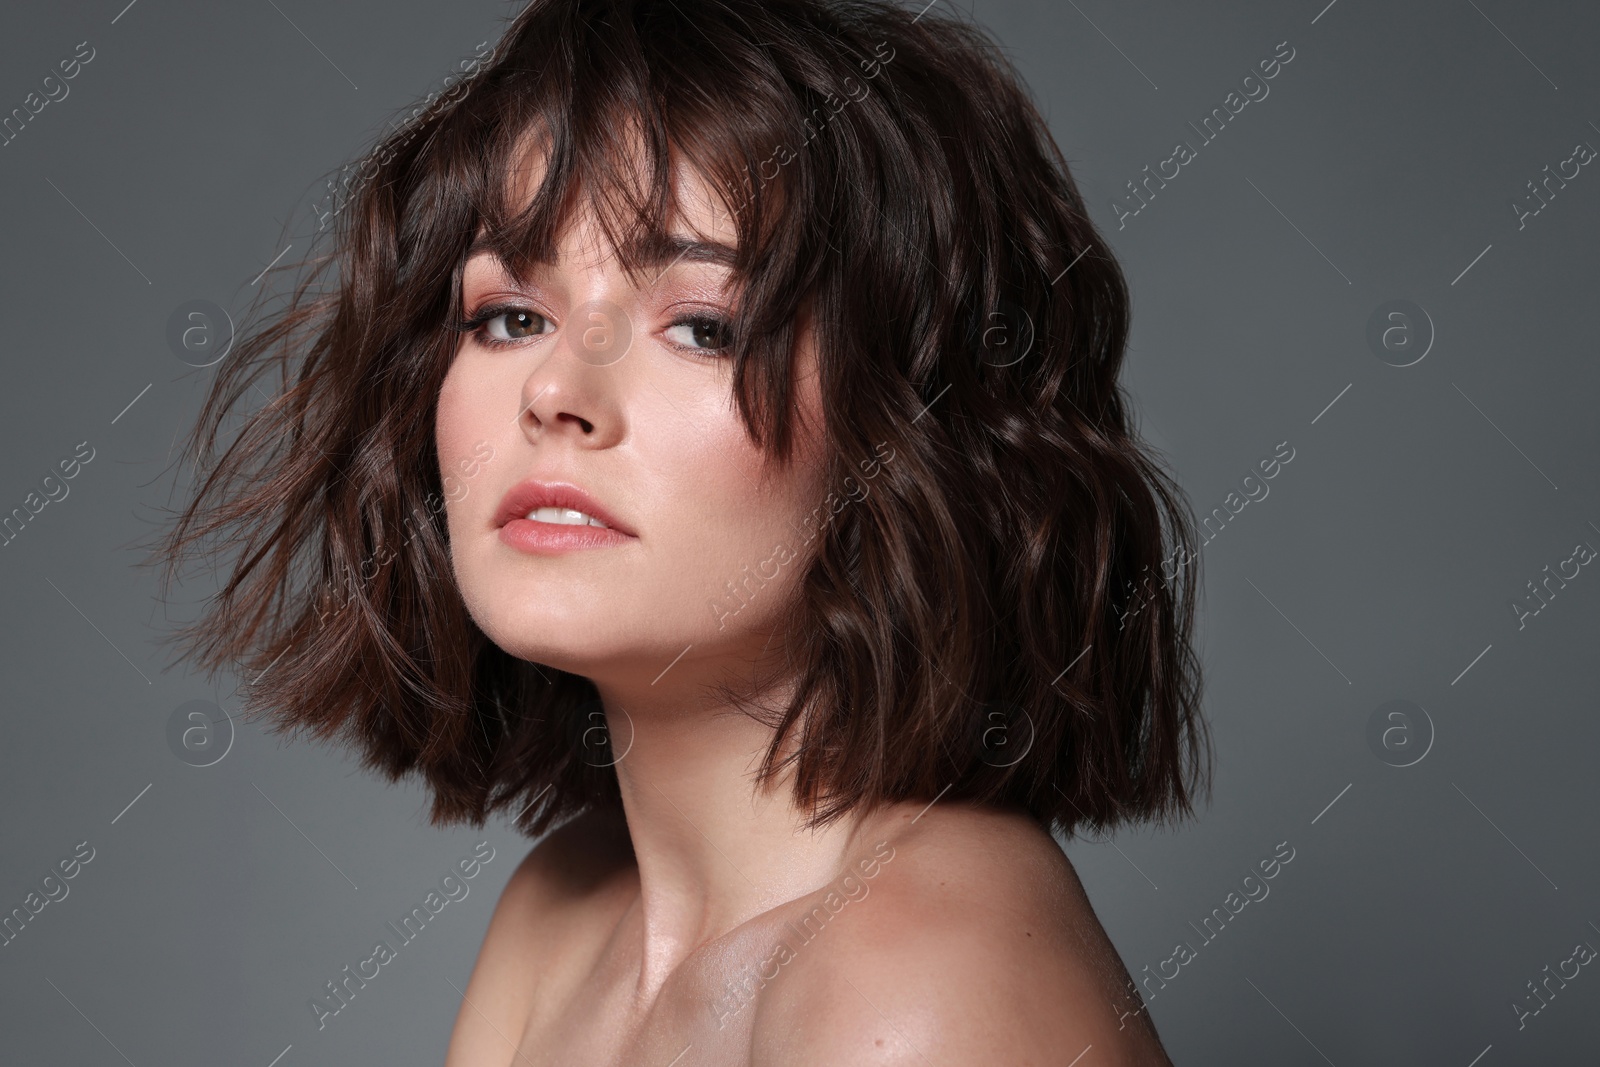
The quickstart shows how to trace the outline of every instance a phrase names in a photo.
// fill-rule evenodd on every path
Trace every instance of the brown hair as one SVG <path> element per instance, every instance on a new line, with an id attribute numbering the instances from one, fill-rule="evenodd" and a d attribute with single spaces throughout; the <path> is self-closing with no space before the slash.
<path id="1" fill-rule="evenodd" d="M 860 806 L 941 796 L 1024 810 L 1059 833 L 1186 814 L 1210 770 L 1198 660 L 1190 644 L 1197 570 L 1162 565 L 1194 554 L 1188 500 L 1136 437 L 1118 380 L 1131 314 L 1125 278 L 1089 219 L 1066 163 L 1016 74 L 991 40 L 967 22 L 878 0 L 534 0 L 509 26 L 491 61 L 376 145 L 330 232 L 335 245 L 220 368 L 190 442 L 208 460 L 202 484 L 157 548 L 169 578 L 195 550 L 232 553 L 224 583 L 199 621 L 173 634 L 208 672 L 242 661 L 259 671 L 246 702 L 287 729 L 346 739 L 391 779 L 418 772 L 432 789 L 434 822 L 481 821 L 504 809 L 530 834 L 585 808 L 620 803 L 612 760 L 594 757 L 596 690 L 588 679 L 510 657 L 474 625 L 452 576 L 433 426 L 440 385 L 456 348 L 462 261 L 480 229 L 512 270 L 549 251 L 582 186 L 619 258 L 660 239 L 671 202 L 669 154 L 681 154 L 720 191 L 739 228 L 732 355 L 738 408 L 754 440 L 776 458 L 791 453 L 793 327 L 802 307 L 814 314 L 833 486 L 870 469 L 871 489 L 826 518 L 786 625 L 795 696 L 778 715 L 762 781 L 793 763 L 795 794 L 819 824 Z M 533 134 L 549 164 L 530 207 L 509 204 L 506 178 Z M 269 373 L 284 385 L 216 455 L 225 421 Z M 1132 602 L 1134 582 L 1160 566 L 1164 580 Z"/>

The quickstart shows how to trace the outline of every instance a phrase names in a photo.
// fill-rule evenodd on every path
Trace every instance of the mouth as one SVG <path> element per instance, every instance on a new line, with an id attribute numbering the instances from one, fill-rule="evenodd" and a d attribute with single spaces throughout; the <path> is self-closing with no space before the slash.
<path id="1" fill-rule="evenodd" d="M 528 480 L 512 488 L 503 499 L 495 514 L 494 524 L 498 529 L 519 521 L 550 527 L 585 527 L 607 531 L 630 538 L 637 537 L 636 533 L 580 487 L 569 483 Z"/>
<path id="2" fill-rule="evenodd" d="M 611 528 L 608 524 L 579 510 L 568 508 L 547 506 L 536 508 L 523 517 L 528 521 L 532 521 L 562 525 L 589 525 L 601 528 Z"/>

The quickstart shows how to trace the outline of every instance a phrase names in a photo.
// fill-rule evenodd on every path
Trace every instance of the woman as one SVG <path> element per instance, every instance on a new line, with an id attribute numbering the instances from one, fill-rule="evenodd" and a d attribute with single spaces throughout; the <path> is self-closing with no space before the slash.
<path id="1" fill-rule="evenodd" d="M 1137 993 L 1054 836 L 1188 814 L 1209 766 L 1190 631 L 1195 579 L 1187 503 L 1133 435 L 1117 381 L 1128 325 L 1128 291 L 1038 113 L 992 42 L 965 22 L 876 0 L 533 0 L 482 67 L 373 150 L 335 221 L 337 286 L 308 283 L 223 366 L 195 433 L 209 454 L 229 410 L 252 394 L 279 395 L 247 417 L 165 544 L 169 563 L 218 534 L 238 555 L 208 615 L 181 636 L 210 669 L 246 660 L 259 672 L 248 692 L 283 727 L 351 741 L 375 769 L 426 780 L 439 824 L 505 813 L 538 842 L 510 879 L 492 919 L 449 1046 L 451 1067 L 522 1064 L 1167 1064 Z"/>

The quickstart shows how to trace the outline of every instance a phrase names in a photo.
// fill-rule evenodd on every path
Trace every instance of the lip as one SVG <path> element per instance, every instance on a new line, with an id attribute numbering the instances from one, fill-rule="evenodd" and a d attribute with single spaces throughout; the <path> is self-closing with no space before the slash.
<path id="1" fill-rule="evenodd" d="M 568 482 L 548 482 L 530 479 L 511 488 L 502 500 L 494 516 L 494 524 L 500 531 L 501 539 L 516 546 L 531 549 L 616 544 L 637 538 L 636 533 L 580 487 Z M 528 521 L 524 516 L 539 507 L 554 507 L 578 510 L 605 523 L 608 529 L 590 526 L 570 526 Z"/>

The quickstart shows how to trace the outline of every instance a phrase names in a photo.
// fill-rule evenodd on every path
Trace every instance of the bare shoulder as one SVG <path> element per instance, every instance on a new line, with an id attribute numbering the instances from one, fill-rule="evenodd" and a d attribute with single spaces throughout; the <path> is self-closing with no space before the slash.
<path id="1" fill-rule="evenodd" d="M 509 1062 L 511 1054 L 503 1036 L 522 1033 L 541 990 L 558 983 L 576 956 L 603 936 L 607 915 L 619 909 L 634 864 L 625 829 L 617 816 L 589 811 L 545 835 L 518 865 L 500 894 L 456 1019 L 445 1067 Z"/>
<path id="2" fill-rule="evenodd" d="M 915 805 L 876 822 L 857 850 L 878 862 L 853 864 L 834 887 L 799 903 L 801 912 L 832 916 L 810 939 L 797 946 L 762 1001 L 753 1033 L 754 1067 L 792 1067 L 823 1062 L 851 1067 L 948 1062 L 1006 1065 L 1066 1065 L 1091 1047 L 1095 1053 L 1082 1062 L 1129 1067 L 1171 1067 L 1146 1014 L 1130 1017 L 1115 1007 L 1127 999 L 1128 974 L 1099 921 L 1069 860 L 1049 833 L 1025 816 L 965 805 L 939 804 L 919 815 Z"/>

